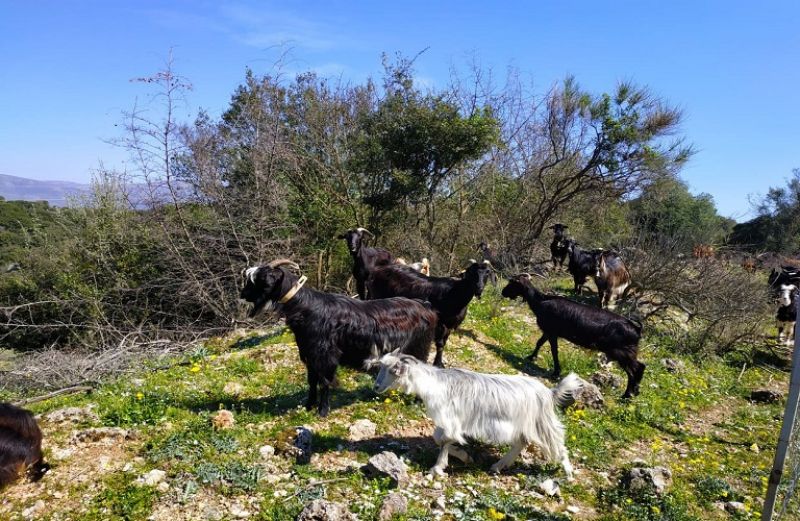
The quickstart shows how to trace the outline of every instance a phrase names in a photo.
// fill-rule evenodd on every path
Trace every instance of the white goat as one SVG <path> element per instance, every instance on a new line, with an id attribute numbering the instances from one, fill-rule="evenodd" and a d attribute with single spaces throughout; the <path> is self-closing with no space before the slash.
<path id="1" fill-rule="evenodd" d="M 419 396 L 425 404 L 428 415 L 435 423 L 434 440 L 442 448 L 435 464 L 430 473 L 444 475 L 449 453 L 464 462 L 472 461 L 467 452 L 453 445 L 466 443 L 468 438 L 499 445 L 511 445 L 509 452 L 491 467 L 491 472 L 499 472 L 511 464 L 528 445 L 536 444 L 550 462 L 560 462 L 571 481 L 573 471 L 564 442 L 565 430 L 555 411 L 555 406 L 565 404 L 572 393 L 581 387 L 579 379 L 572 373 L 562 380 L 556 388 L 550 389 L 532 377 L 494 374 L 483 374 L 461 369 L 442 369 L 424 363 L 410 356 L 394 351 L 383 356 L 379 361 L 380 370 L 376 379 L 375 390 L 380 393 L 393 389 Z"/>

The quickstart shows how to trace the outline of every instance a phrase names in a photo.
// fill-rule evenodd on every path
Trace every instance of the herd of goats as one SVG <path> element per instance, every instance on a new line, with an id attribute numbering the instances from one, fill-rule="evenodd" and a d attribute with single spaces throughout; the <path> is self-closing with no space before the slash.
<path id="1" fill-rule="evenodd" d="M 484 242 L 480 246 L 484 259 L 471 262 L 457 277 L 431 277 L 428 259 L 410 265 L 385 249 L 369 247 L 364 243 L 372 234 L 364 228 L 354 228 L 341 235 L 351 254 L 358 298 L 319 291 L 305 286 L 306 280 L 297 264 L 285 258 L 244 270 L 240 298 L 252 304 L 251 318 L 267 309 L 282 316 L 295 337 L 301 360 L 306 367 L 309 390 L 305 407 L 325 417 L 330 411 L 330 391 L 339 365 L 376 372 L 375 390 L 380 393 L 393 389 L 419 396 L 435 426 L 433 438 L 441 450 L 431 473 L 443 474 L 450 455 L 467 463 L 471 459 L 465 450 L 456 446 L 473 439 L 511 448 L 490 470 L 498 472 L 509 466 L 528 445 L 537 445 L 546 459 L 562 465 L 569 480 L 574 473 L 566 451 L 564 427 L 556 413 L 582 385 L 582 380 L 572 373 L 551 389 L 532 377 L 521 375 L 486 374 L 443 366 L 443 351 L 451 332 L 462 324 L 472 297 L 480 298 L 487 282 L 497 282 L 490 249 Z M 601 307 L 538 291 L 528 273 L 510 276 L 501 294 L 505 299 L 523 299 L 531 309 L 542 334 L 528 360 L 535 360 L 544 343 L 549 342 L 553 360 L 553 376 L 559 378 L 558 338 L 563 338 L 578 346 L 603 352 L 609 360 L 617 362 L 628 377 L 623 400 L 637 395 L 646 365 L 638 360 L 638 346 L 642 333 L 642 324 L 612 311 L 614 302 L 631 283 L 630 275 L 618 253 L 608 250 L 584 250 L 565 234 L 566 226 L 559 223 L 552 226 L 554 236 L 550 246 L 553 269 L 561 269 L 566 260 L 578 294 L 589 278 L 595 279 Z M 42 459 L 41 433 L 31 412 L 0 402 L 0 488 L 24 475 L 36 481 L 50 468 Z M 769 283 L 779 298 L 779 342 L 791 342 L 794 334 L 794 305 L 800 281 L 800 270 L 785 266 L 769 275 Z M 433 343 L 437 350 L 432 364 L 427 364 Z"/>

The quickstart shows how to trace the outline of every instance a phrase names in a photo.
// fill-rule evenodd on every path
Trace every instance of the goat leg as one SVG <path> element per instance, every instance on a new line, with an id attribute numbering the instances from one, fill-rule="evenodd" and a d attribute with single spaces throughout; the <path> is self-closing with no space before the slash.
<path id="1" fill-rule="evenodd" d="M 558 351 L 557 336 L 550 336 L 549 341 L 551 348 L 551 352 L 554 364 L 553 373 L 553 377 L 559 377 L 561 373 L 561 369 L 558 356 Z"/>
<path id="2" fill-rule="evenodd" d="M 490 471 L 493 473 L 498 473 L 510 465 L 519 455 L 525 447 L 525 443 L 521 441 L 516 441 L 505 455 L 497 462 L 491 466 Z"/>
<path id="3" fill-rule="evenodd" d="M 448 440 L 442 442 L 440 452 L 438 456 L 436 464 L 431 468 L 429 472 L 433 475 L 445 476 L 445 469 L 448 465 L 448 456 L 452 443 L 452 442 Z"/>
<path id="4" fill-rule="evenodd" d="M 321 386 L 320 401 L 318 409 L 318 413 L 320 417 L 325 417 L 329 414 L 330 410 L 330 386 L 323 383 Z"/>
<path id="5" fill-rule="evenodd" d="M 450 454 L 458 459 L 462 462 L 466 464 L 472 463 L 474 461 L 469 454 L 463 449 L 452 444 L 449 449 L 449 454 Z"/>
<path id="6" fill-rule="evenodd" d="M 439 324 L 436 331 L 435 336 L 436 355 L 433 364 L 434 366 L 442 368 L 444 367 L 443 360 L 443 349 L 449 337 L 450 329 L 443 325 Z"/>
<path id="7" fill-rule="evenodd" d="M 537 359 L 540 349 L 544 343 L 547 339 L 547 335 L 543 334 L 537 342 L 534 350 L 532 354 L 528 356 L 528 360 L 533 361 Z"/>
<path id="8" fill-rule="evenodd" d="M 318 376 L 313 369 L 309 368 L 308 371 L 307 376 L 309 387 L 309 391 L 308 398 L 305 405 L 306 410 L 312 410 L 317 403 L 317 396 Z"/>

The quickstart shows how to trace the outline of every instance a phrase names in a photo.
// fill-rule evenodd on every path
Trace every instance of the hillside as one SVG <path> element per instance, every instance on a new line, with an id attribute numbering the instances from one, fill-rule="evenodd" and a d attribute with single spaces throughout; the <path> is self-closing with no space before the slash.
<path id="1" fill-rule="evenodd" d="M 409 468 L 410 484 L 399 491 L 408 501 L 408 510 L 394 519 L 470 519 L 507 520 L 626 519 L 630 520 L 755 519 L 761 503 L 780 425 L 784 403 L 754 404 L 747 399 L 752 389 L 787 390 L 788 374 L 774 369 L 735 366 L 716 361 L 697 362 L 668 351 L 663 340 L 651 335 L 641 341 L 641 359 L 648 364 L 639 397 L 627 404 L 618 400 L 622 387 L 604 387 L 605 406 L 600 410 L 570 407 L 564 415 L 570 455 L 577 470 L 576 482 L 567 483 L 559 466 L 541 464 L 534 454 L 527 454 L 500 477 L 487 472 L 502 450 L 477 444 L 466 448 L 476 461 L 467 465 L 452 459 L 447 477 L 431 479 L 424 476 L 437 454 L 431 435 L 433 429 L 418 401 L 396 393 L 378 397 L 372 390 L 370 375 L 340 369 L 340 387 L 332 392 L 332 414 L 324 420 L 302 409 L 308 387 L 291 335 L 281 329 L 209 341 L 188 356 L 106 384 L 89 396 L 60 397 L 30 407 L 42 416 L 47 455 L 54 468 L 39 484 L 13 484 L 0 499 L 0 519 L 88 520 L 294 519 L 306 503 L 321 497 L 344 504 L 362 520 L 375 518 L 386 496 L 394 492 L 387 479 L 369 479 L 358 469 L 371 456 L 387 449 L 403 457 Z M 528 308 L 502 300 L 491 288 L 481 301 L 473 301 L 465 326 L 452 336 L 444 355 L 447 364 L 489 372 L 544 374 L 552 367 L 549 353 L 543 353 L 536 365 L 525 360 L 538 333 Z M 662 495 L 633 492 L 620 485 L 620 476 L 633 465 L 667 467 L 673 481 Z M 623 377 L 619 368 L 602 369 L 596 354 L 564 343 L 560 358 L 565 371 L 574 371 L 586 378 L 601 370 Z M 309 464 L 300 464 L 282 450 L 293 427 L 305 425 L 313 431 L 313 455 Z M 226 430 L 215 430 L 210 422 L 217 409 L 232 410 L 236 424 Z M 358 419 L 368 419 L 376 425 L 375 433 L 356 441 L 349 430 Z M 560 497 L 542 493 L 539 484 L 553 478 L 560 486 Z M 719 509 L 724 501 L 741 501 L 740 511 L 731 514 Z"/>
<path id="2" fill-rule="evenodd" d="M 0 174 L 0 197 L 10 201 L 14 200 L 33 201 L 46 201 L 52 205 L 63 206 L 68 203 L 69 198 L 88 191 L 88 185 L 74 182 L 52 180 L 48 181 L 37 180 L 9 175 Z"/>

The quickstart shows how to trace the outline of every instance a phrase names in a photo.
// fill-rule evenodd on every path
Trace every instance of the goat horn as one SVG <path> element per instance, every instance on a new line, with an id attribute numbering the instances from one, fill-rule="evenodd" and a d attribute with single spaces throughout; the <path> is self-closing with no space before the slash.
<path id="1" fill-rule="evenodd" d="M 298 270 L 301 268 L 297 264 L 289 259 L 283 258 L 281 259 L 277 259 L 270 262 L 267 266 L 273 269 L 285 265 L 287 265 L 294 269 Z"/>
<path id="2" fill-rule="evenodd" d="M 365 233 L 372 237 L 374 237 L 374 234 L 365 228 L 361 227 L 358 227 L 356 230 L 360 232 Z"/>
<path id="3" fill-rule="evenodd" d="M 526 272 L 527 273 L 521 273 L 520 276 L 529 280 L 532 278 L 531 274 Z"/>
<path id="4" fill-rule="evenodd" d="M 494 268 L 489 260 L 484 260 L 483 263 L 485 265 L 492 269 L 494 269 Z"/>

